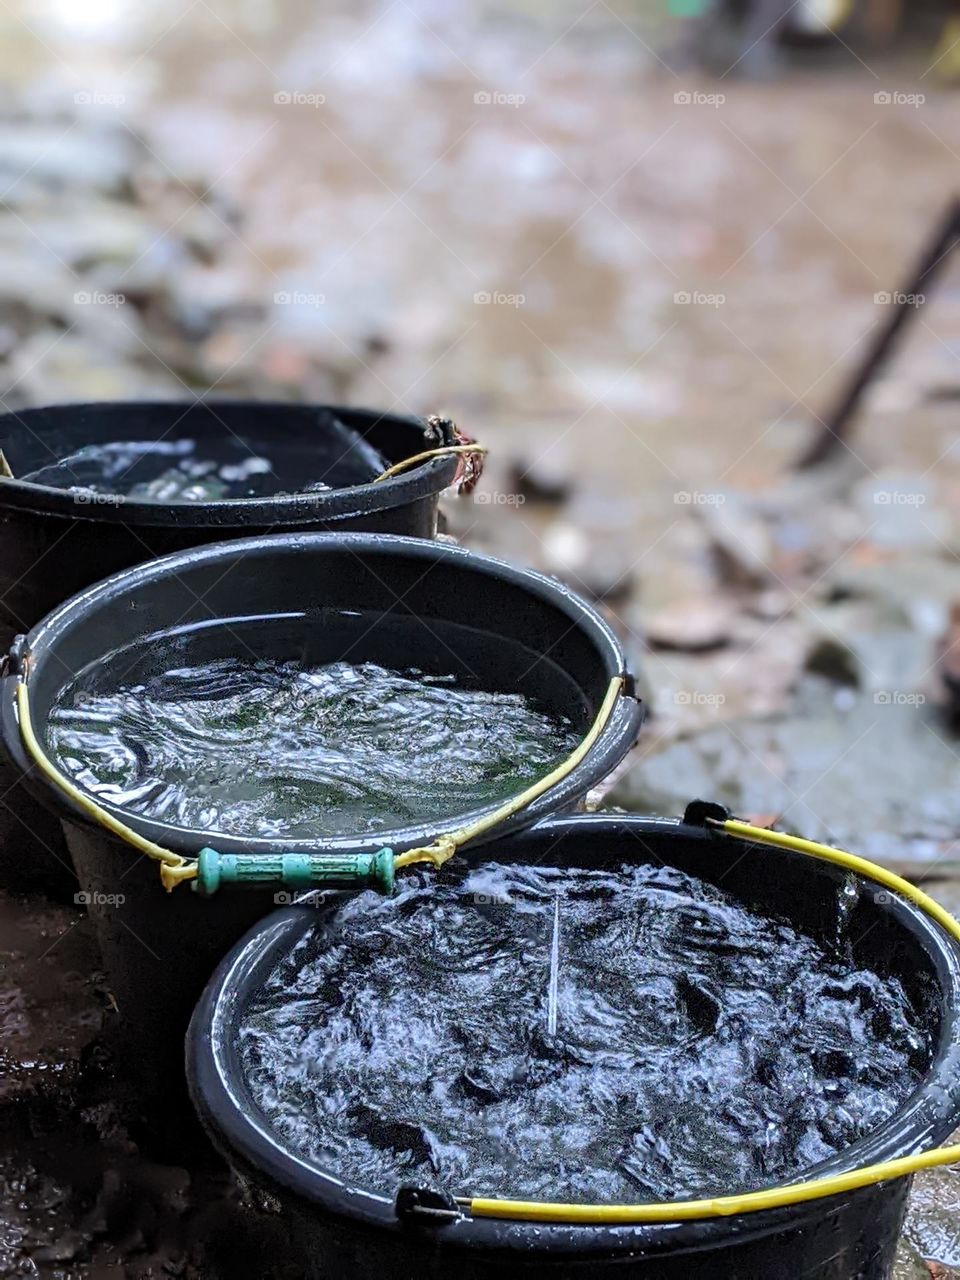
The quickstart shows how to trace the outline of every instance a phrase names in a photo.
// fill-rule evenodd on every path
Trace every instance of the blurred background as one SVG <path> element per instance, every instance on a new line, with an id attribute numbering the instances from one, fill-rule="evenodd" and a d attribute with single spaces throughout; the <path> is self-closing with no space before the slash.
<path id="1" fill-rule="evenodd" d="M 444 502 L 451 536 L 557 575 L 598 603 L 630 648 L 651 708 L 643 740 L 603 799 L 630 809 L 675 814 L 695 795 L 726 801 L 741 815 L 835 841 L 931 881 L 947 903 L 960 907 L 958 692 L 960 688 L 960 363 L 960 266 L 945 217 L 960 187 L 960 7 L 931 0 L 742 0 L 524 0 L 327 0 L 6 0 L 0 10 L 3 115 L 0 133 L 0 405 L 9 410 L 51 402 L 234 395 L 337 401 L 409 413 L 447 413 L 492 450 L 479 490 Z M 949 1172 L 926 1178 L 917 1193 L 900 1278 L 960 1275 L 960 1180 Z M 871 375 L 849 429 L 831 435 L 837 399 L 895 311 L 904 319 L 900 343 Z M 923 247 L 933 245 L 939 276 L 915 297 L 908 288 Z M 33 1227 L 19 1223 L 6 1256 L 13 1268 Z M 821 462 L 800 465 L 820 442 Z"/>

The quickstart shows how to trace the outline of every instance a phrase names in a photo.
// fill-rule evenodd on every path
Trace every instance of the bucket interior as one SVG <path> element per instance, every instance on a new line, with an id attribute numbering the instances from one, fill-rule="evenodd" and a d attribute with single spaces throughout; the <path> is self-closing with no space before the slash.
<path id="1" fill-rule="evenodd" d="M 455 676 L 459 687 L 496 692 L 517 692 L 582 731 L 588 726 L 591 701 L 574 676 L 548 656 L 542 657 L 518 640 L 442 619 L 368 610 L 344 611 L 323 607 L 314 611 L 256 617 L 238 616 L 153 633 L 125 648 L 116 649 L 78 673 L 76 684 L 88 692 L 108 694 L 122 684 L 146 683 L 174 665 L 199 668 L 229 660 L 295 662 L 309 668 L 346 660 L 353 666 L 370 663 L 396 670 L 414 669 L 432 677 Z"/>
<path id="2" fill-rule="evenodd" d="M 616 868 L 626 864 L 676 867 L 826 945 L 833 945 L 840 920 L 851 962 L 901 984 L 908 1003 L 929 1035 L 927 1056 L 920 1067 L 920 1084 L 887 1119 L 852 1146 L 803 1171 L 805 1177 L 840 1172 L 899 1155 L 943 1139 L 960 1118 L 960 1087 L 953 1067 L 960 1044 L 956 1005 L 960 989 L 960 960 L 950 941 L 917 909 L 858 879 L 854 895 L 847 874 L 797 854 L 771 851 L 707 836 L 704 832 L 657 820 L 619 820 L 600 817 L 552 821 L 485 848 L 481 860 L 523 866 Z M 225 961 L 197 1012 L 189 1043 L 194 1099 L 217 1140 L 247 1168 L 270 1171 L 274 1180 L 319 1205 L 350 1215 L 351 1197 L 361 1194 L 368 1203 L 379 1195 L 368 1186 L 345 1183 L 336 1167 L 319 1164 L 287 1143 L 262 1112 L 246 1078 L 237 1036 L 249 1002 L 279 962 L 315 924 L 317 912 L 301 907 L 271 916 Z M 391 1198 L 379 1193 L 382 1225 L 391 1225 Z M 510 1196 L 516 1189 L 506 1186 L 480 1193 Z M 465 1195 L 476 1189 L 460 1186 L 456 1191 Z M 688 1233 L 708 1223 L 684 1226 Z M 467 1235 L 477 1224 L 464 1226 Z"/>
<path id="3" fill-rule="evenodd" d="M 46 727 L 52 708 L 77 688 L 96 693 L 143 682 L 170 668 L 196 668 L 230 659 L 293 661 L 312 668 L 343 660 L 353 664 L 373 663 L 393 671 L 413 670 L 429 677 L 455 677 L 459 686 L 488 693 L 521 694 L 542 713 L 564 723 L 578 740 L 594 720 L 622 660 L 615 642 L 588 609 L 552 583 L 457 549 L 400 539 L 369 539 L 361 535 L 256 540 L 186 555 L 121 576 L 68 606 L 37 633 L 30 684 L 32 718 L 53 755 Z"/>
<path id="4" fill-rule="evenodd" d="M 159 476 L 182 476 L 184 467 L 198 467 L 194 500 L 261 499 L 308 491 L 368 484 L 391 463 L 427 448 L 423 424 L 414 419 L 328 407 L 231 401 L 197 403 L 121 403 L 40 408 L 0 421 L 0 445 L 19 480 L 55 488 L 91 487 L 99 493 L 131 493 L 136 501 L 184 501 L 175 483 L 157 484 Z M 105 446 L 139 442 L 153 450 L 105 451 Z M 183 476 L 181 492 L 193 493 Z M 202 469 L 207 463 L 216 467 L 207 474 Z"/>
<path id="5" fill-rule="evenodd" d="M 322 664 L 348 656 L 353 662 L 376 662 L 396 668 L 411 666 L 432 674 L 453 673 L 486 689 L 523 692 L 583 730 L 596 713 L 617 666 L 577 621 L 576 612 L 530 590 L 523 581 L 489 572 L 468 557 L 407 556 L 347 541 L 340 549 L 325 545 L 322 537 L 308 545 L 241 544 L 216 556 L 197 555 L 165 571 L 148 570 L 72 609 L 69 627 L 53 626 L 49 649 L 31 675 L 31 700 L 36 720 L 43 722 L 61 691 L 86 669 L 102 665 L 103 680 L 138 679 L 154 673 L 170 641 L 185 665 L 253 654 Z M 130 658 L 119 670 L 106 659 L 125 650 Z"/>

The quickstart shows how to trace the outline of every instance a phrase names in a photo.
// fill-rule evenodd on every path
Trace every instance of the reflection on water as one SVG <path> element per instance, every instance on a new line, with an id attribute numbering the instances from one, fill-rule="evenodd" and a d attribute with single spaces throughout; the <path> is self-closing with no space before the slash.
<path id="1" fill-rule="evenodd" d="M 179 435 L 174 425 L 160 440 L 114 442 L 86 446 L 35 470 L 18 474 L 20 479 L 47 486 L 161 502 L 206 501 L 271 497 L 284 494 L 312 492 L 369 483 L 384 472 L 389 464 L 369 443 L 331 416 L 300 438 L 272 438 L 268 420 L 257 437 L 224 429 L 201 442 Z"/>
<path id="2" fill-rule="evenodd" d="M 92 793 L 129 811 L 179 826 L 237 835 L 313 838 L 325 834 L 357 834 L 467 813 L 517 793 L 548 772 L 573 749 L 578 737 L 566 725 L 539 712 L 521 695 L 460 687 L 454 678 L 392 671 L 371 663 L 338 662 L 316 667 L 290 661 L 236 659 L 170 670 L 148 680 L 103 694 L 84 681 L 67 689 L 49 721 L 47 742 L 73 778 Z"/>

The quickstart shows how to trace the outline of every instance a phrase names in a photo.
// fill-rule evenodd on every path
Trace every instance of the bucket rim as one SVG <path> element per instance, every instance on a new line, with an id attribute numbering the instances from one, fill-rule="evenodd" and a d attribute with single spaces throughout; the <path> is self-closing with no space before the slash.
<path id="1" fill-rule="evenodd" d="M 240 528 L 277 522 L 287 525 L 347 517 L 400 506 L 438 493 L 453 482 L 460 461 L 455 455 L 432 458 L 384 480 L 311 493 L 295 493 L 262 498 L 215 499 L 199 502 L 123 498 L 123 502 L 78 503 L 75 491 L 15 478 L 0 480 L 0 509 L 12 508 L 38 515 L 95 523 L 187 528 Z M 328 411 L 340 417 L 349 428 L 361 423 L 368 428 L 387 421 L 426 432 L 428 422 L 419 416 L 332 404 L 219 396 L 190 401 L 175 399 L 95 401 L 36 406 L 0 414 L 0 436 L 14 422 L 35 438 L 40 433 L 30 425 L 30 418 L 159 410 L 183 411 L 183 415 L 196 408 L 253 408 L 271 415 L 292 416 L 316 411 Z"/>
<path id="2" fill-rule="evenodd" d="M 622 646 L 609 625 L 594 608 L 559 580 L 457 544 L 398 535 L 355 532 L 289 532 L 191 547 L 118 572 L 73 597 L 48 615 L 16 646 L 18 666 L 28 656 L 32 674 L 56 655 L 57 645 L 84 621 L 93 607 L 110 604 L 151 584 L 202 562 L 207 565 L 258 555 L 300 556 L 316 549 L 351 555 L 404 556 L 433 563 L 461 564 L 510 584 L 559 609 L 588 638 L 607 681 L 620 677 L 624 685 L 604 730 L 585 758 L 563 779 L 495 830 L 463 846 L 469 848 L 530 824 L 577 801 L 619 764 L 637 740 L 644 713 Z M 323 853 L 344 854 L 371 853 L 388 846 L 398 853 L 433 842 L 445 828 L 467 825 L 498 810 L 503 800 L 434 821 L 360 835 L 335 835 L 313 839 L 230 835 L 197 828 L 178 827 L 139 815 L 94 796 L 100 807 L 149 840 L 190 858 L 210 844 L 222 853 Z M 101 830 L 49 779 L 32 769 L 21 743 L 15 693 L 20 676 L 10 675 L 2 683 L 0 726 L 8 755 L 19 765 L 29 784 L 70 821 Z"/>
<path id="3" fill-rule="evenodd" d="M 253 1105 L 243 1098 L 238 1067 L 232 1073 L 228 1038 L 247 992 L 263 979 L 314 919 L 310 906 L 287 906 L 264 917 L 225 955 L 195 1008 L 186 1039 L 187 1078 L 192 1102 L 209 1136 L 230 1162 L 266 1187 L 272 1181 L 308 1211 L 317 1210 L 359 1225 L 399 1231 L 409 1228 L 395 1213 L 395 1199 L 346 1185 L 315 1162 L 295 1154 L 271 1135 L 267 1122 L 252 1115 Z M 930 917 L 906 899 L 887 896 L 875 908 L 892 917 L 920 942 L 942 987 L 943 1015 L 940 1039 L 921 1084 L 882 1125 L 843 1151 L 803 1171 L 802 1182 L 851 1170 L 941 1143 L 960 1122 L 960 949 Z M 699 1248 L 768 1235 L 818 1218 L 856 1198 L 869 1196 L 876 1186 L 815 1201 L 740 1215 L 656 1224 L 580 1224 L 465 1217 L 437 1228 L 437 1244 L 462 1249 L 512 1248 L 528 1252 L 534 1243 L 549 1252 L 580 1253 L 644 1249 L 654 1253 Z M 524 844 L 546 839 L 556 845 L 562 837 L 584 831 L 612 839 L 644 842 L 643 838 L 713 840 L 706 828 L 673 818 L 597 813 L 548 819 L 484 851 L 490 857 L 522 853 Z M 774 855 L 801 860 L 802 854 L 780 850 Z M 816 869 L 827 876 L 836 870 L 818 862 Z M 728 841 L 731 856 L 738 856 L 737 842 Z"/>

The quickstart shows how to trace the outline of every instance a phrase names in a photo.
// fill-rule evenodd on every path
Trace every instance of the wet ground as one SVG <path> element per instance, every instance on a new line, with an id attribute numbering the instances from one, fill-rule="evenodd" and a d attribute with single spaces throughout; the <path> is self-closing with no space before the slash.
<path id="1" fill-rule="evenodd" d="M 644 3 L 496 6 L 479 0 L 313 5 L 252 0 L 237 5 L 15 2 L 0 15 L 5 82 L 0 140 L 0 395 L 5 406 L 140 395 L 273 394 L 450 414 L 495 451 L 478 492 L 447 504 L 451 531 L 467 542 L 549 570 L 601 602 L 639 666 L 652 708 L 643 742 L 607 800 L 634 809 L 675 814 L 694 793 L 724 799 L 743 814 L 835 840 L 925 876 L 960 909 L 958 743 L 950 696 L 960 677 L 957 429 L 960 263 L 950 266 L 872 389 L 849 442 L 817 473 L 793 469 L 958 182 L 958 97 L 943 81 L 929 32 L 880 51 L 850 37 L 775 68 L 732 50 L 708 76 L 687 57 L 689 27 Z M 114 1014 L 96 979 L 88 927 L 70 905 L 5 903 L 4 1073 L 1 1093 L 6 1273 L 75 1276 L 240 1273 L 199 1253 L 198 1236 L 239 1238 L 249 1220 L 210 1173 L 164 1165 L 117 1091 L 96 1027 Z M 919 1179 L 900 1276 L 960 1275 L 959 1174 Z"/>

